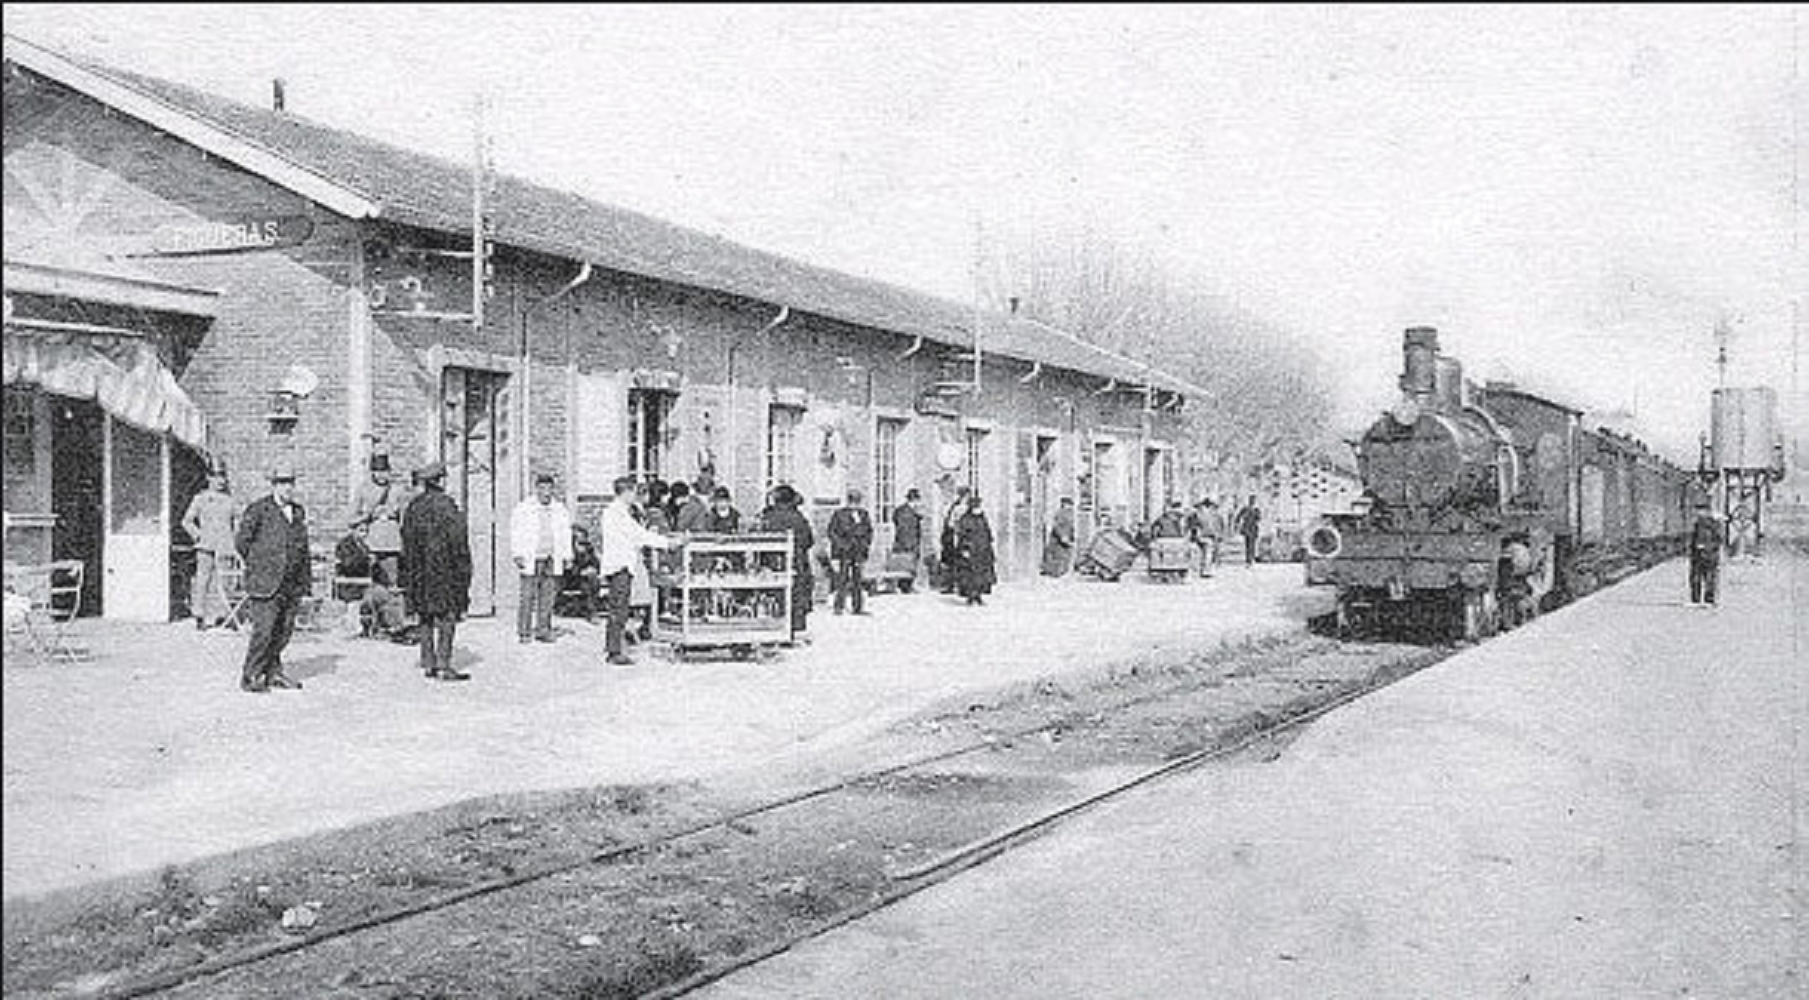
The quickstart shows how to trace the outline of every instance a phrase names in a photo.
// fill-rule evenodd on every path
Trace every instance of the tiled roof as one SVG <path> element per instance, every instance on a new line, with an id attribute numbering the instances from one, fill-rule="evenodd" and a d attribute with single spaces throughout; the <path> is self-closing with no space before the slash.
<path id="1" fill-rule="evenodd" d="M 491 210 L 498 242 L 620 271 L 765 302 L 845 322 L 966 348 L 972 344 L 973 309 L 923 293 L 806 264 L 515 177 L 499 176 Z M 63 56 L 75 65 L 232 136 L 377 205 L 380 216 L 435 231 L 470 232 L 470 167 L 282 112 L 245 105 L 175 83 Z M 982 351 L 988 355 L 1000 355 L 1185 394 L 1202 392 L 1184 381 L 1040 324 L 989 312 L 982 321 Z"/>

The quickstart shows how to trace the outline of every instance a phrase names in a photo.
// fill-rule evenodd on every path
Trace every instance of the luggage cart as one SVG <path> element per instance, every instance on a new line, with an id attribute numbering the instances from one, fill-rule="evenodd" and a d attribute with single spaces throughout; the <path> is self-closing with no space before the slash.
<path id="1" fill-rule="evenodd" d="M 1151 541 L 1148 554 L 1147 572 L 1152 580 L 1163 582 L 1183 582 L 1191 568 L 1197 560 L 1197 548 L 1189 541 L 1182 538 L 1156 538 Z"/>
<path id="2" fill-rule="evenodd" d="M 693 535 L 683 542 L 653 579 L 657 590 L 652 628 L 653 640 L 667 644 L 680 660 L 699 650 L 720 650 L 744 659 L 791 641 L 792 540 L 788 534 L 749 534 L 745 535 Z"/>

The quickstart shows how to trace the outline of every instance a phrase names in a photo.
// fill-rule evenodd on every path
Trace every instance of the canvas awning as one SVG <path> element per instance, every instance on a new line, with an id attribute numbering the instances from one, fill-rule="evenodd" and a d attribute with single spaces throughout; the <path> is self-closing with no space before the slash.
<path id="1" fill-rule="evenodd" d="M 125 423 L 158 434 L 167 433 L 200 453 L 208 453 L 208 427 L 204 414 L 180 386 L 147 340 L 101 329 L 85 330 L 78 324 L 47 324 L 40 321 L 7 319 L 4 336 L 4 384 L 36 386 L 48 392 L 79 399 L 93 399 L 108 413 Z"/>

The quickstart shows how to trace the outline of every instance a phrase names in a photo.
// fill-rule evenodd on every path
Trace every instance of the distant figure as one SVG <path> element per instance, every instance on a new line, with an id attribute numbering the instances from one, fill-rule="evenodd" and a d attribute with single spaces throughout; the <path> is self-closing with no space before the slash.
<path id="1" fill-rule="evenodd" d="M 709 513 L 709 505 L 699 494 L 692 492 L 691 487 L 683 482 L 674 483 L 671 490 L 671 503 L 673 531 L 688 534 L 702 532 L 707 521 Z"/>
<path id="2" fill-rule="evenodd" d="M 984 596 L 990 593 L 996 581 L 993 531 L 982 510 L 981 498 L 976 494 L 968 498 L 966 511 L 957 521 L 955 527 L 955 544 L 959 557 L 959 570 L 958 591 L 969 606 L 984 605 Z"/>
<path id="3" fill-rule="evenodd" d="M 556 480 L 549 472 L 535 476 L 534 495 L 523 500 L 516 506 L 511 518 L 511 554 L 520 577 L 517 622 L 518 642 L 554 642 L 552 617 L 561 579 L 572 560 L 572 519 L 567 505 L 555 496 Z"/>
<path id="4" fill-rule="evenodd" d="M 195 496 L 188 506 L 181 523 L 182 529 L 194 540 L 195 571 L 191 581 L 190 604 L 197 630 L 227 624 L 226 595 L 218 564 L 219 556 L 233 554 L 239 515 L 237 503 L 230 494 L 225 468 L 216 464 L 208 473 L 206 489 Z"/>
<path id="5" fill-rule="evenodd" d="M 375 581 L 391 587 L 396 586 L 401 547 L 400 524 L 403 511 L 410 500 L 403 489 L 393 483 L 389 457 L 385 452 L 375 452 L 369 460 L 370 479 L 361 485 L 355 496 L 349 527 L 366 529 L 365 541 L 373 556 L 374 566 L 371 576 Z"/>
<path id="6" fill-rule="evenodd" d="M 1073 498 L 1063 497 L 1053 517 L 1042 555 L 1041 574 L 1050 577 L 1061 577 L 1069 572 L 1076 539 L 1076 522 Z"/>
<path id="7" fill-rule="evenodd" d="M 651 531 L 662 534 L 672 531 L 673 521 L 668 506 L 669 486 L 662 480 L 656 478 L 648 481 L 644 486 L 645 496 L 640 500 L 641 524 Z"/>
<path id="8" fill-rule="evenodd" d="M 924 520 L 920 490 L 911 487 L 906 493 L 904 502 L 898 505 L 891 514 L 894 530 L 891 553 L 893 566 L 903 564 L 907 569 L 909 575 L 898 583 L 898 589 L 905 594 L 913 592 L 923 557 L 923 530 Z"/>
<path id="9" fill-rule="evenodd" d="M 865 616 L 863 568 L 870 553 L 873 531 L 870 515 L 863 505 L 864 495 L 859 489 L 849 489 L 843 506 L 832 515 L 827 528 L 833 577 L 833 613 L 839 615 L 843 613 L 845 603 L 851 603 L 853 614 Z"/>
<path id="10" fill-rule="evenodd" d="M 1689 549 L 1690 562 L 1689 571 L 1690 605 L 1713 606 L 1717 603 L 1718 570 L 1721 552 L 1726 542 L 1724 526 L 1721 520 L 1713 515 L 1711 507 L 1706 500 L 1697 504 L 1696 516 L 1690 532 Z"/>
<path id="11" fill-rule="evenodd" d="M 363 586 L 353 582 L 336 583 L 332 598 L 342 601 L 357 601 L 362 636 L 366 638 L 387 638 L 397 641 L 405 641 L 407 637 L 406 608 L 399 589 L 379 582 L 373 577 L 374 560 L 364 540 L 366 531 L 362 527 L 349 530 L 335 546 L 335 576 L 346 581 L 365 580 Z"/>
<path id="12" fill-rule="evenodd" d="M 408 604 L 420 622 L 421 666 L 427 679 L 450 682 L 469 680 L 469 675 L 454 669 L 452 657 L 456 626 L 468 609 L 473 567 L 466 516 L 445 492 L 446 466 L 437 461 L 415 471 L 413 478 L 420 491 L 407 507 L 402 520 L 402 582 Z"/>
<path id="13" fill-rule="evenodd" d="M 1179 500 L 1170 502 L 1167 509 L 1155 519 L 1149 530 L 1150 539 L 1165 538 L 1183 539 L 1188 536 L 1187 520 Z"/>
<path id="14" fill-rule="evenodd" d="M 1237 511 L 1234 520 L 1234 528 L 1242 537 L 1244 544 L 1246 568 L 1252 568 L 1256 560 L 1257 546 L 1262 516 L 1257 504 L 1255 495 L 1250 495 L 1245 506 Z"/>
<path id="15" fill-rule="evenodd" d="M 806 632 L 814 593 L 814 577 L 809 556 L 814 545 L 814 534 L 809 522 L 799 509 L 803 499 L 792 486 L 781 484 L 773 489 L 771 495 L 772 503 L 761 515 L 760 525 L 762 531 L 790 533 L 793 540 L 793 574 L 791 608 L 793 639 L 800 642 L 809 642 Z"/>
<path id="16" fill-rule="evenodd" d="M 239 524 L 234 545 L 244 562 L 244 589 L 253 631 L 242 670 L 241 689 L 251 693 L 265 693 L 272 689 L 300 689 L 303 685 L 283 673 L 281 657 L 292 635 L 296 615 L 301 599 L 312 592 L 311 554 L 305 510 L 294 498 L 295 472 L 287 463 L 278 463 L 269 474 L 271 493 L 248 506 Z"/>
<path id="17" fill-rule="evenodd" d="M 623 648 L 632 594 L 632 567 L 643 560 L 643 551 L 650 548 L 671 548 L 678 542 L 635 522 L 634 505 L 638 487 L 633 476 L 622 476 L 614 481 L 614 500 L 604 509 L 600 520 L 598 554 L 600 571 L 605 587 L 607 609 L 606 642 L 607 663 L 618 665 L 632 665 L 634 661 L 627 656 Z M 647 509 L 650 522 L 656 506 L 650 502 Z"/>
<path id="18" fill-rule="evenodd" d="M 1200 564 L 1199 575 L 1203 577 L 1209 576 L 1213 567 L 1218 564 L 1221 544 L 1225 530 L 1225 518 L 1213 499 L 1209 497 L 1200 500 L 1189 520 L 1189 535 L 1200 550 Z"/>
<path id="19" fill-rule="evenodd" d="M 940 574 L 939 589 L 945 593 L 957 592 L 960 558 L 955 534 L 956 522 L 964 515 L 968 508 L 969 487 L 962 486 L 957 489 L 954 499 L 945 512 L 940 527 L 938 541 L 938 566 Z"/>
<path id="20" fill-rule="evenodd" d="M 701 530 L 713 534 L 738 534 L 741 529 L 741 517 L 739 511 L 733 506 L 731 493 L 727 487 L 719 486 L 712 491 L 709 509 Z"/>

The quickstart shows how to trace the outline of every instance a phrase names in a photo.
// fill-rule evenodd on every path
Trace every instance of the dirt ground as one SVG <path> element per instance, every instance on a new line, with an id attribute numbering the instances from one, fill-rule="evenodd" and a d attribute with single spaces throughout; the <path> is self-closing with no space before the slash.
<path id="1" fill-rule="evenodd" d="M 956 849 L 1198 748 L 1229 745 L 1262 723 L 1430 663 L 1441 651 L 1300 638 L 1224 648 L 1159 667 L 1135 665 L 1067 685 L 1051 681 L 990 694 L 965 693 L 881 732 L 778 771 L 728 773 L 712 780 L 500 796 L 168 868 L 154 878 L 111 883 L 6 907 L 5 988 L 7 996 L 99 996 L 251 949 L 279 950 L 313 936 L 332 940 L 176 989 L 173 996 L 314 997 L 631 997 L 707 976 L 744 956 L 809 932 L 900 892 L 898 877 Z M 836 777 L 971 746 L 979 750 L 928 766 L 858 781 L 845 790 L 642 849 L 636 846 Z M 339 937 L 335 932 L 458 893 L 547 871 L 545 878 Z"/>

